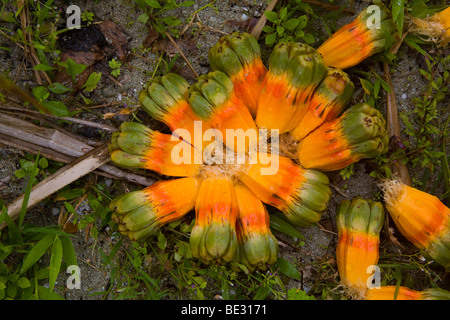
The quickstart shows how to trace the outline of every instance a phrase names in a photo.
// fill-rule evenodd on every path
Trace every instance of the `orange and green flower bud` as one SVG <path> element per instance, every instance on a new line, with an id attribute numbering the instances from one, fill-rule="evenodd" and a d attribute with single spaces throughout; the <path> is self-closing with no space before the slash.
<path id="1" fill-rule="evenodd" d="M 273 159 L 270 165 L 263 164 L 259 162 L 255 164 L 249 164 L 246 170 L 241 176 L 241 180 L 262 202 L 275 207 L 282 211 L 293 224 L 298 225 L 305 226 L 320 220 L 323 211 L 326 207 L 331 195 L 331 191 L 329 187 L 329 178 L 323 173 L 313 169 L 304 169 L 296 164 L 288 158 L 283 156 L 278 156 Z M 278 161 L 275 165 L 274 161 Z"/>
<path id="2" fill-rule="evenodd" d="M 154 234 L 164 225 L 181 218 L 194 208 L 196 198 L 200 184 L 198 180 L 194 178 L 181 178 L 176 180 L 159 181 L 147 188 L 140 190 L 127 193 L 120 196 L 112 200 L 109 206 L 113 213 L 111 218 L 119 224 L 119 231 L 133 240 L 138 240 L 143 239 Z"/>
<path id="3" fill-rule="evenodd" d="M 408 186 L 397 180 L 385 180 L 382 185 L 384 193 L 384 199 L 386 203 L 386 208 L 402 235 L 418 248 L 422 250 L 435 261 L 446 268 L 450 268 L 450 209 L 443 204 L 437 197 L 412 187 Z"/>
<path id="4" fill-rule="evenodd" d="M 226 145 L 238 152 L 244 152 L 248 150 L 250 146 L 257 144 L 257 136 L 243 146 L 236 142 L 236 138 L 228 142 L 226 138 L 228 129 L 234 131 L 238 140 L 241 132 L 244 138 L 245 133 L 249 130 L 255 133 L 257 132 L 256 126 L 248 109 L 242 101 L 237 96 L 234 90 L 232 81 L 226 74 L 220 71 L 214 71 L 207 74 L 200 76 L 197 82 L 189 89 L 189 101 L 195 114 L 203 120 L 207 122 L 212 128 L 219 130 Z"/>
<path id="5" fill-rule="evenodd" d="M 260 48 L 255 38 L 247 33 L 241 33 L 235 32 L 231 34 L 223 37 L 209 50 L 209 60 L 212 71 L 217 70 L 226 73 L 233 83 L 236 94 L 247 106 L 252 115 L 256 115 L 256 110 L 260 92 L 261 84 L 266 73 L 267 69 L 261 59 Z"/>
<path id="6" fill-rule="evenodd" d="M 408 31 L 413 34 L 417 34 L 425 37 L 424 41 L 425 40 L 431 41 L 436 43 L 440 47 L 444 47 L 448 45 L 450 41 L 450 7 L 447 8 L 430 16 L 423 19 L 418 18 L 414 17 L 408 17 L 409 22 Z"/>
<path id="7" fill-rule="evenodd" d="M 230 179 L 222 177 L 210 177 L 202 181 L 195 205 L 196 218 L 194 227 L 191 232 L 190 241 L 190 245 L 193 256 L 200 259 L 206 263 L 218 263 L 229 262 L 234 259 L 237 246 L 236 223 L 238 212 L 238 207 L 236 201 L 236 197 L 233 183 Z"/>
<path id="8" fill-rule="evenodd" d="M 365 298 L 367 300 L 450 300 L 450 292 L 446 290 L 439 288 L 434 288 L 426 289 L 422 291 L 418 291 L 410 289 L 406 287 L 400 286 L 383 286 L 379 288 L 374 288 L 367 291 Z"/>
<path id="9" fill-rule="evenodd" d="M 352 97 L 354 89 L 354 85 L 349 78 L 348 75 L 341 70 L 329 67 L 327 76 L 323 80 L 311 96 L 308 102 L 308 109 L 298 125 L 290 132 L 291 136 L 296 140 L 299 141 L 323 123 L 335 119 L 341 112 Z"/>
<path id="10" fill-rule="evenodd" d="M 386 123 L 381 113 L 377 110 L 364 103 L 360 103 L 351 107 L 342 114 L 339 118 L 326 122 L 321 125 L 307 136 L 299 143 L 297 153 L 300 164 L 306 168 L 313 168 L 324 171 L 332 171 L 341 169 L 364 158 L 372 158 L 387 152 L 389 147 L 389 140 L 386 127 Z"/>
<path id="11" fill-rule="evenodd" d="M 266 270 L 267 266 L 276 262 L 278 255 L 278 243 L 276 239 L 270 231 L 270 220 L 267 210 L 261 201 L 243 184 L 240 183 L 235 186 L 237 200 L 239 211 L 236 227 L 239 247 L 237 260 L 244 265 L 250 270 L 254 270 L 257 268 L 261 270 Z"/>
<path id="12" fill-rule="evenodd" d="M 197 175 L 200 170 L 201 164 L 196 164 L 194 159 L 201 159 L 201 151 L 192 147 L 192 145 L 181 139 L 169 134 L 165 134 L 152 130 L 141 124 L 131 122 L 127 122 L 120 125 L 120 131 L 114 133 L 111 144 L 109 146 L 111 154 L 111 159 L 116 165 L 130 169 L 149 169 L 164 175 L 184 177 Z"/>
<path id="13" fill-rule="evenodd" d="M 327 70 L 319 53 L 309 46 L 301 43 L 285 42 L 280 42 L 274 49 L 270 57 L 269 64 L 269 69 L 264 79 L 258 105 L 256 121 L 259 128 L 272 129 L 278 129 L 280 134 L 292 130 L 299 122 L 307 110 L 307 101 L 310 95 L 326 75 Z"/>
<path id="14" fill-rule="evenodd" d="M 366 8 L 350 23 L 343 26 L 322 44 L 317 50 L 322 54 L 325 65 L 343 69 L 349 68 L 358 64 L 367 58 L 375 54 L 389 49 L 393 43 L 396 33 L 396 28 L 387 9 L 380 3 Z"/>
<path id="15" fill-rule="evenodd" d="M 379 253 L 379 234 L 384 222 L 384 209 L 381 203 L 370 200 L 365 200 L 360 198 L 356 198 L 352 200 L 343 200 L 339 205 L 336 217 L 338 232 L 338 242 L 336 250 L 336 257 L 338 269 L 342 284 L 357 291 L 364 292 L 368 287 L 368 282 L 373 270 L 368 267 L 374 266 L 378 263 Z"/>

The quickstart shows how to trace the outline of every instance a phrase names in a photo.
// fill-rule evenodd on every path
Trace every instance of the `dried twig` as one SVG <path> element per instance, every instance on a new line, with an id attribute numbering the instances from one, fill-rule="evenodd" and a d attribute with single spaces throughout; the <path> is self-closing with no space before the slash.
<path id="1" fill-rule="evenodd" d="M 396 100 L 389 68 L 389 66 L 387 63 L 383 63 L 385 78 L 386 82 L 389 86 L 391 88 L 391 92 L 387 92 L 387 125 L 389 133 L 391 139 L 400 139 L 401 134 L 398 116 L 398 110 Z M 391 164 L 394 174 L 405 184 L 410 186 L 411 182 L 409 174 L 406 166 L 400 161 L 397 161 Z M 406 35 L 406 31 L 400 40 L 392 47 L 391 52 L 393 55 L 397 52 L 401 45 Z"/>
<path id="2" fill-rule="evenodd" d="M 188 60 L 182 51 L 171 36 L 166 30 L 165 32 L 165 34 L 169 39 L 175 47 L 179 52 L 180 54 L 186 62 L 191 70 L 197 78 L 199 75 Z"/>
<path id="3" fill-rule="evenodd" d="M 259 39 L 259 37 L 265 24 L 266 24 L 267 19 L 264 13 L 263 13 L 259 20 L 253 29 L 251 33 L 251 35 L 257 39 Z M 272 11 L 275 6 L 277 2 L 277 0 L 272 0 L 268 6 L 265 11 Z"/>

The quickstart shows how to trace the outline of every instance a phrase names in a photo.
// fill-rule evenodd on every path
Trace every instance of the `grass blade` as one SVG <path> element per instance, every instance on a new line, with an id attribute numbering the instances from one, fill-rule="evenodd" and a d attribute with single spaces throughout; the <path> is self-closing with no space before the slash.
<path id="1" fill-rule="evenodd" d="M 78 265 L 77 260 L 76 253 L 70 237 L 66 236 L 61 236 L 60 238 L 62 246 L 63 252 L 63 258 L 67 266 L 76 265 Z"/>
<path id="2" fill-rule="evenodd" d="M 20 271 L 21 274 L 25 272 L 40 259 L 53 242 L 56 236 L 53 234 L 47 234 L 37 242 L 29 252 L 25 259 Z"/>
<path id="3" fill-rule="evenodd" d="M 52 248 L 51 253 L 50 262 L 49 283 L 49 288 L 52 292 L 58 275 L 59 274 L 62 261 L 63 254 L 63 250 L 61 241 L 59 237 L 55 237 Z"/>
<path id="4" fill-rule="evenodd" d="M 279 257 L 275 265 L 275 268 L 279 268 L 280 272 L 289 277 L 297 280 L 301 280 L 301 275 L 299 271 L 288 261 L 283 258 Z"/>
<path id="5" fill-rule="evenodd" d="M 273 213 L 270 217 L 270 227 L 277 231 L 284 233 L 295 238 L 301 239 L 305 239 L 303 235 L 294 227 L 288 222 L 286 221 L 282 218 L 274 214 Z"/>
<path id="6" fill-rule="evenodd" d="M 38 153 L 31 172 L 29 178 L 24 194 L 21 209 L 19 215 L 19 219 L 18 226 L 21 230 L 24 218 L 24 217 L 26 213 L 31 192 L 31 190 L 33 186 L 33 182 L 35 178 L 38 164 L 39 160 L 39 153 Z"/>

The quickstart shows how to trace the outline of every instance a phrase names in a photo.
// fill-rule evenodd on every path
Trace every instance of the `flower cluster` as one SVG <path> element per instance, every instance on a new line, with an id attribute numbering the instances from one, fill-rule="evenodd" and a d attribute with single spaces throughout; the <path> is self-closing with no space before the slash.
<path id="1" fill-rule="evenodd" d="M 276 207 L 295 225 L 306 226 L 319 221 L 331 195 L 328 177 L 324 172 L 341 169 L 361 159 L 374 157 L 388 151 L 388 139 L 385 120 L 379 111 L 362 102 L 346 109 L 355 88 L 346 73 L 337 66 L 326 63 L 334 53 L 315 49 L 302 43 L 282 42 L 275 46 L 269 58 L 268 67 L 262 62 L 258 42 L 249 34 L 237 32 L 223 37 L 209 50 L 210 72 L 199 77 L 193 85 L 178 75 L 170 73 L 154 79 L 140 95 L 141 107 L 150 115 L 168 126 L 173 134 L 164 134 L 137 123 L 123 123 L 119 131 L 114 134 L 110 145 L 111 157 L 116 165 L 128 168 L 144 168 L 173 178 L 160 181 L 144 189 L 125 194 L 113 200 L 110 207 L 121 232 L 136 240 L 151 236 L 163 225 L 183 217 L 195 209 L 195 224 L 191 232 L 190 245 L 193 256 L 207 263 L 222 263 L 237 261 L 250 270 L 263 269 L 277 260 L 278 244 L 269 227 L 270 220 L 266 205 Z M 374 50 L 362 52 L 357 48 L 349 48 L 355 54 L 374 54 Z M 231 157 L 235 161 L 219 161 L 224 154 Z M 379 47 L 379 38 L 373 37 Z"/>

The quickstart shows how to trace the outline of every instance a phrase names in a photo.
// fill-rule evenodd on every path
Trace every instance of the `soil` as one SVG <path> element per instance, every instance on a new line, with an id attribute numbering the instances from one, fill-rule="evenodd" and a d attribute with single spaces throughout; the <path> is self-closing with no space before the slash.
<path id="1" fill-rule="evenodd" d="M 111 20 L 123 29 L 127 36 L 129 53 L 127 61 L 123 61 L 120 76 L 114 80 L 104 75 L 97 88 L 89 97 L 99 105 L 118 101 L 119 104 L 99 109 L 92 113 L 83 113 L 78 115 L 83 119 L 117 127 L 121 122 L 131 120 L 131 116 L 127 114 L 118 114 L 121 110 L 138 105 L 138 95 L 150 78 L 160 55 L 150 50 L 144 53 L 140 50 L 149 33 L 148 28 L 138 21 L 141 11 L 134 6 L 132 1 L 119 0 L 97 1 L 79 1 L 71 1 L 80 7 L 82 12 L 89 11 L 94 13 L 96 22 Z M 291 249 L 292 239 L 283 234 L 275 233 L 280 242 L 280 256 L 297 265 L 303 265 L 300 271 L 304 277 L 300 287 L 307 292 L 316 284 L 317 267 L 326 262 L 334 263 L 334 256 L 337 237 L 334 217 L 339 201 L 359 196 L 366 198 L 379 197 L 379 189 L 374 179 L 369 176 L 370 171 L 366 162 L 362 161 L 354 166 L 354 176 L 344 181 L 337 171 L 329 174 L 333 195 L 319 226 L 298 229 L 305 237 L 300 253 Z M 200 9 L 197 16 L 202 26 L 192 25 L 181 38 L 183 51 L 195 70 L 200 75 L 210 71 L 207 53 L 210 47 L 218 41 L 221 36 L 236 31 L 243 31 L 251 18 L 255 23 L 267 5 L 264 0 L 218 1 L 208 7 L 209 0 L 199 0 L 192 6 L 175 10 L 170 13 L 182 19 L 182 27 L 193 12 Z M 68 300 L 109 298 L 94 294 L 106 290 L 112 272 L 101 263 L 100 248 L 107 254 L 119 239 L 100 235 L 96 240 L 91 236 L 86 237 L 85 230 L 80 230 L 73 239 L 81 271 L 82 285 L 80 290 L 67 290 L 62 294 Z M 425 83 L 418 72 L 420 55 L 406 47 L 402 47 L 392 77 L 400 113 L 411 110 L 411 100 L 420 93 Z M 19 161 L 26 153 L 11 147 L 0 145 L 0 197 L 7 205 L 24 192 L 26 181 L 15 178 L 14 171 L 20 168 Z M 29 92 L 36 84 L 32 71 L 21 69 L 24 56 L 19 47 L 11 45 L 6 38 L 0 36 L 0 45 L 13 48 L 12 52 L 0 51 L 1 71 L 8 71 L 12 79 L 17 78 L 17 84 Z M 46 201 L 29 210 L 26 220 L 42 226 L 56 224 L 63 202 Z M 64 126 L 77 134 L 93 139 L 106 141 L 110 134 L 82 125 L 69 123 Z M 173 70 L 184 76 L 191 84 L 195 81 L 195 76 L 183 59 L 179 56 Z M 400 249 L 389 241 L 387 235 L 382 234 L 382 246 L 389 251 L 399 253 Z M 356 86 L 354 102 L 358 102 L 363 92 L 356 73 L 350 73 Z M 326 32 L 319 22 L 314 27 L 318 40 L 313 47 L 326 38 Z M 335 21 L 335 26 L 340 26 L 351 21 L 355 16 L 343 15 Z M 353 10 L 358 12 L 368 5 L 366 1 L 353 1 Z M 162 130 L 165 126 L 145 118 L 149 127 Z M 80 214 L 93 210 L 84 202 L 76 209 Z M 383 92 L 379 100 L 380 111 L 384 114 L 386 97 Z M 109 73 L 108 65 L 104 62 L 97 65 L 95 70 Z M 131 190 L 141 187 L 124 181 L 120 187 Z M 98 176 L 96 181 L 116 186 L 112 180 Z M 260 41 L 265 61 L 271 51 Z M 300 282 L 291 279 L 285 286 L 299 288 Z M 57 283 L 63 287 L 67 276 L 62 272 Z M 166 43 L 162 47 L 174 55 L 178 52 Z M 361 63 L 360 69 L 368 70 L 373 61 Z M 107 119 L 97 116 L 108 113 L 117 114 Z M 443 279 L 441 283 L 449 289 L 450 281 Z M 313 8 L 323 15 L 327 10 L 317 7 Z M 344 5 L 347 1 L 333 1 L 334 5 Z M 375 64 L 378 74 L 383 75 L 379 65 Z M 66 5 L 64 1 L 59 1 L 62 11 Z M 87 178 L 81 178 L 80 184 L 87 183 Z M 395 232 L 395 236 L 402 240 L 401 235 Z M 411 253 L 415 251 L 412 247 L 407 246 Z M 108 59 L 119 58 L 113 54 Z M 121 191 L 111 190 L 113 194 Z M 130 244 L 124 239 L 125 246 Z M 333 276 L 338 278 L 337 271 Z M 441 195 L 443 190 L 437 189 Z"/>

